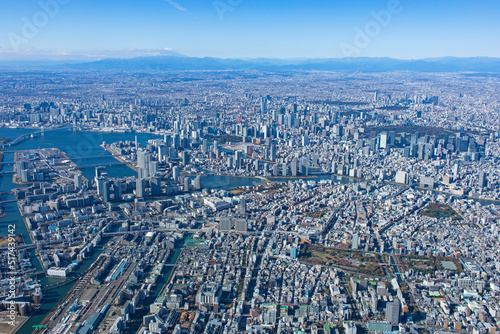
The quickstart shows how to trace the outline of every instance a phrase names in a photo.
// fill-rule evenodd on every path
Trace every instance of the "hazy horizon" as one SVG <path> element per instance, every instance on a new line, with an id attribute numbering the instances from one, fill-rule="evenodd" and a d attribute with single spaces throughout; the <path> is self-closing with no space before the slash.
<path id="1" fill-rule="evenodd" d="M 109 58 L 106 54 L 133 56 L 132 50 L 142 50 L 139 56 L 169 48 L 185 56 L 243 59 L 260 58 L 293 59 L 360 57 L 388 57 L 398 59 L 419 59 L 445 57 L 500 57 L 500 46 L 494 42 L 500 25 L 496 14 L 500 12 L 500 2 L 486 1 L 479 5 L 465 1 L 442 1 L 438 2 L 401 0 L 371 0 L 354 3 L 343 1 L 338 2 L 318 1 L 313 4 L 306 4 L 300 1 L 272 1 L 219 0 L 200 3 L 193 0 L 159 0 L 149 2 L 147 6 L 130 0 L 101 3 L 94 0 L 83 2 L 67 0 L 42 0 L 37 2 L 20 1 L 3 3 L 4 14 L 0 23 L 0 60 L 40 57 L 97 58 L 103 53 L 102 58 Z"/>

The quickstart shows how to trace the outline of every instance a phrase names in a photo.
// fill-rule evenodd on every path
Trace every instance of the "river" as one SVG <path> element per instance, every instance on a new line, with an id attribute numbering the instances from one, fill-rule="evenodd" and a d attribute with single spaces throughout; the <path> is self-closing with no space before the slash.
<path id="1" fill-rule="evenodd" d="M 66 153 L 69 159 L 80 166 L 101 163 L 116 162 L 112 155 L 100 146 L 103 141 L 110 143 L 127 140 L 132 141 L 137 137 L 139 143 L 144 146 L 149 139 L 162 138 L 158 135 L 145 133 L 113 133 L 91 132 L 75 132 L 66 129 L 62 130 L 46 131 L 44 136 L 37 136 L 33 138 L 29 138 L 7 149 L 4 158 L 4 162 L 14 162 L 14 155 L 12 151 L 55 147 Z M 33 333 L 33 325 L 40 324 L 45 317 L 55 305 L 69 290 L 73 284 L 69 284 L 57 290 L 51 291 L 44 296 L 44 304 L 27 322 L 18 333 L 23 334 Z M 228 189 L 240 186 L 251 186 L 262 182 L 260 178 L 227 176 L 206 176 L 201 179 L 202 186 L 208 188 Z M 7 216 L 0 218 L 0 235 L 7 235 L 7 225 L 16 225 L 16 233 L 22 234 L 26 243 L 31 244 L 31 239 L 15 202 L 4 204 Z M 110 177 L 119 177 L 134 176 L 138 174 L 125 165 L 107 166 L 107 172 Z M 36 132 L 36 130 L 24 129 L 14 129 L 0 128 L 0 136 L 12 139 L 26 133 Z M 7 193 L 18 186 L 12 182 L 12 175 L 0 175 L 0 193 Z M 318 175 L 304 180 L 323 180 L 327 179 L 340 183 L 350 183 L 359 181 L 330 175 Z M 101 252 L 97 250 L 78 268 L 77 272 L 84 272 L 98 256 Z M 51 285 L 61 281 L 61 279 L 49 278 L 44 276 L 39 278 L 44 285 Z M 28 253 L 36 270 L 42 270 L 33 250 Z M 94 178 L 94 168 L 80 168 L 87 179 Z M 281 182 L 300 179 L 298 178 L 271 178 L 270 180 Z M 13 171 L 13 164 L 3 165 L 2 171 Z M 2 196 L 2 200 L 8 200 L 15 199 L 13 195 Z M 175 262 L 180 252 L 176 251 L 171 260 Z M 165 283 L 160 281 L 157 290 Z"/>
<path id="2" fill-rule="evenodd" d="M 107 133 L 85 132 L 75 132 L 67 130 L 45 131 L 44 136 L 37 136 L 33 138 L 29 138 L 9 148 L 4 155 L 4 162 L 14 162 L 14 153 L 10 151 L 55 147 L 66 153 L 69 158 L 78 165 L 85 165 L 110 162 L 117 162 L 110 154 L 99 146 L 103 141 L 112 142 L 127 140 L 135 140 L 135 135 L 141 144 L 145 145 L 148 139 L 160 138 L 156 135 L 141 133 Z M 33 325 L 40 324 L 57 302 L 69 291 L 73 284 L 69 284 L 44 294 L 44 303 L 40 309 L 36 311 L 17 333 L 23 334 L 33 333 Z M 29 234 L 15 202 L 4 204 L 7 216 L 0 218 L 0 235 L 7 235 L 7 225 L 15 225 L 17 233 L 21 233 L 26 243 L 31 244 Z M 121 177 L 137 175 L 135 171 L 124 165 L 107 167 L 108 174 L 112 177 Z M 25 129 L 12 129 L 0 128 L 0 135 L 12 140 L 25 133 L 35 132 L 35 130 Z M 0 192 L 8 192 L 19 186 L 12 182 L 12 175 L 0 175 Z M 97 250 L 75 271 L 79 273 L 85 271 L 99 255 L 101 251 Z M 33 249 L 28 253 L 37 272 L 42 269 Z M 39 277 L 43 285 L 51 285 L 62 281 L 62 279 L 44 277 Z M 94 168 L 83 168 L 82 172 L 86 178 L 94 178 Z M 13 171 L 13 164 L 5 164 L 1 171 Z M 8 200 L 15 199 L 13 195 L 2 196 L 2 200 Z M 97 155 L 106 155 L 110 157 L 84 158 Z"/>

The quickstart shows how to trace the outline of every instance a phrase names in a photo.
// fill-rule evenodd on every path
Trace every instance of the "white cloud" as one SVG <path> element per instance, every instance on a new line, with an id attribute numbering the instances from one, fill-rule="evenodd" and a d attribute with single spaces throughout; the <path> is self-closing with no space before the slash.
<path id="1" fill-rule="evenodd" d="M 187 11 L 187 9 L 183 7 L 179 4 L 176 2 L 172 0 L 164 0 L 167 2 L 171 5 L 177 9 L 181 11 Z"/>
<path id="2" fill-rule="evenodd" d="M 129 58 L 140 57 L 163 56 L 183 56 L 170 48 L 158 49 L 136 49 L 114 50 L 87 50 L 83 51 L 65 50 L 43 50 L 31 48 L 17 51 L 5 49 L 0 49 L 0 61 L 7 60 L 19 60 L 42 59 L 52 59 L 56 60 L 63 59 L 94 60 L 108 58 Z"/>

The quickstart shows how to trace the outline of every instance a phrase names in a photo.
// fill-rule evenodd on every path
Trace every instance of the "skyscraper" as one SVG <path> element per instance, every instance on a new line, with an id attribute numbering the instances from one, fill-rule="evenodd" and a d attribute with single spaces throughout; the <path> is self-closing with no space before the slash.
<path id="1" fill-rule="evenodd" d="M 167 146 L 165 144 L 161 144 L 158 148 L 158 159 L 160 163 L 167 159 Z"/>
<path id="2" fill-rule="evenodd" d="M 95 178 L 97 181 L 97 178 L 101 176 L 101 175 L 105 170 L 106 168 L 103 166 L 99 166 L 95 167 Z"/>
<path id="3" fill-rule="evenodd" d="M 397 301 L 389 302 L 387 303 L 385 313 L 386 311 L 386 320 L 390 322 L 391 322 L 392 325 L 397 325 L 399 324 L 400 314 L 400 305 L 399 301 L 395 300 Z"/>
<path id="4" fill-rule="evenodd" d="M 28 169 L 28 162 L 23 160 L 20 160 L 16 161 L 16 171 L 17 175 L 16 175 L 20 180 L 22 177 L 21 173 L 23 169 L 24 170 Z"/>
<path id="5" fill-rule="evenodd" d="M 261 97 L 261 113 L 266 113 L 266 101 L 265 97 Z"/>
<path id="6" fill-rule="evenodd" d="M 241 162 L 242 157 L 243 155 L 241 151 L 235 151 L 235 156 L 234 167 L 236 168 L 240 168 Z"/>
<path id="7" fill-rule="evenodd" d="M 136 181 L 136 196 L 137 198 L 141 198 L 145 196 L 145 180 L 141 178 L 137 178 Z"/>
<path id="8" fill-rule="evenodd" d="M 75 189 L 79 190 L 83 188 L 83 179 L 82 174 L 75 174 L 74 179 Z"/>
<path id="9" fill-rule="evenodd" d="M 377 295 L 375 291 L 372 291 L 371 295 L 372 305 L 372 313 L 377 313 L 378 307 L 378 300 Z"/>
<path id="10" fill-rule="evenodd" d="M 359 247 L 360 237 L 359 239 L 359 234 L 355 233 L 356 234 L 353 234 L 351 246 L 352 249 L 358 249 Z"/>
<path id="11" fill-rule="evenodd" d="M 108 180 L 105 180 L 103 188 L 103 195 L 102 193 L 103 202 L 106 203 L 110 202 L 111 196 L 110 192 L 110 188 Z"/>
<path id="12" fill-rule="evenodd" d="M 201 188 L 201 179 L 200 175 L 198 175 L 195 177 L 194 184 L 194 189 L 196 190 L 200 190 Z"/>
<path id="13" fill-rule="evenodd" d="M 272 144 L 270 150 L 270 160 L 274 162 L 275 160 L 276 162 L 276 144 Z"/>
<path id="14" fill-rule="evenodd" d="M 208 151 L 208 141 L 207 139 L 203 139 L 202 145 L 202 149 L 201 149 L 203 153 L 207 153 Z"/>
<path id="15" fill-rule="evenodd" d="M 160 196 L 161 194 L 161 179 L 159 175 L 157 174 L 153 174 L 153 175 L 150 179 L 151 191 L 151 195 L 154 196 Z"/>
<path id="16" fill-rule="evenodd" d="M 189 155 L 187 151 L 183 151 L 182 154 L 182 164 L 185 166 L 189 164 Z"/>
<path id="17" fill-rule="evenodd" d="M 177 182 L 180 175 L 180 168 L 178 166 L 174 166 L 176 167 L 173 167 L 172 172 L 172 176 L 174 180 L 175 181 Z"/>
<path id="18" fill-rule="evenodd" d="M 240 203 L 238 205 L 238 211 L 241 213 L 246 213 L 246 199 L 247 198 L 243 197 L 240 199 Z"/>
<path id="19" fill-rule="evenodd" d="M 487 173 L 484 172 L 480 172 L 479 175 L 478 187 L 483 188 L 487 186 Z"/>
<path id="20" fill-rule="evenodd" d="M 106 183 L 106 178 L 101 176 L 100 176 L 96 178 L 97 192 L 98 196 L 103 196 L 104 194 L 104 190 Z"/>
<path id="21" fill-rule="evenodd" d="M 386 134 L 385 132 L 380 134 L 380 148 L 383 149 L 387 148 L 389 145 L 389 141 L 387 133 Z"/>
<path id="22" fill-rule="evenodd" d="M 122 182 L 119 180 L 114 180 L 113 186 L 114 192 L 114 200 L 117 201 L 121 201 L 122 191 Z"/>
<path id="23" fill-rule="evenodd" d="M 148 177 L 149 173 L 149 167 L 150 157 L 149 153 L 141 149 L 137 151 L 137 164 L 138 168 L 143 169 L 144 172 L 143 177 Z"/>
<path id="24" fill-rule="evenodd" d="M 158 162 L 156 161 L 150 161 L 149 164 L 149 174 L 152 175 L 157 174 L 158 172 Z"/>
<path id="25" fill-rule="evenodd" d="M 302 146 L 304 147 L 308 145 L 309 145 L 309 137 L 307 135 L 303 135 L 305 136 L 302 136 Z"/>
<path id="26" fill-rule="evenodd" d="M 292 161 L 291 166 L 291 175 L 294 177 L 298 176 L 297 175 L 297 161 L 295 157 Z"/>
<path id="27" fill-rule="evenodd" d="M 305 157 L 303 158 L 302 159 L 301 170 L 301 174 L 304 176 L 308 176 L 309 174 L 308 159 L 309 158 Z"/>

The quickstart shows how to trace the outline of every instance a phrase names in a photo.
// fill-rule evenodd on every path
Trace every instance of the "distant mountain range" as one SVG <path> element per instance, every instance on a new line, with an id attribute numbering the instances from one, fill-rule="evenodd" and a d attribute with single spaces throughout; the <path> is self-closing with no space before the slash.
<path id="1" fill-rule="evenodd" d="M 308 70 L 329 71 L 350 71 L 373 72 L 405 71 L 426 72 L 489 72 L 500 73 L 500 58 L 479 57 L 465 58 L 448 57 L 413 60 L 405 60 L 389 58 L 342 58 L 320 59 L 275 59 L 269 58 L 243 59 L 201 58 L 184 56 L 173 52 L 166 55 L 145 56 L 129 58 L 108 58 L 94 61 L 65 61 L 51 62 L 47 61 L 38 63 L 34 61 L 25 62 L 26 67 L 31 69 L 35 68 L 100 71 L 171 71 L 204 70 L 212 71 L 217 70 L 251 70 L 274 71 Z M 23 68 L 23 61 L 10 63 L 16 66 L 7 66 L 11 68 Z M 6 67 L 5 63 L 0 62 L 0 67 Z"/>
<path id="2" fill-rule="evenodd" d="M 104 71 L 105 70 L 134 71 L 144 71 L 207 70 L 253 70 L 276 71 L 301 70 L 342 71 L 383 72 L 392 71 L 442 72 L 472 71 L 477 72 L 500 72 L 500 58 L 477 57 L 473 58 L 459 58 L 451 57 L 414 60 L 404 60 L 388 58 L 349 58 L 327 59 L 268 59 L 264 58 L 254 59 L 240 59 L 202 58 L 179 56 L 158 56 L 154 57 L 140 57 L 128 59 L 105 59 L 97 61 L 77 64 L 68 64 L 63 67 L 73 69 Z"/>

